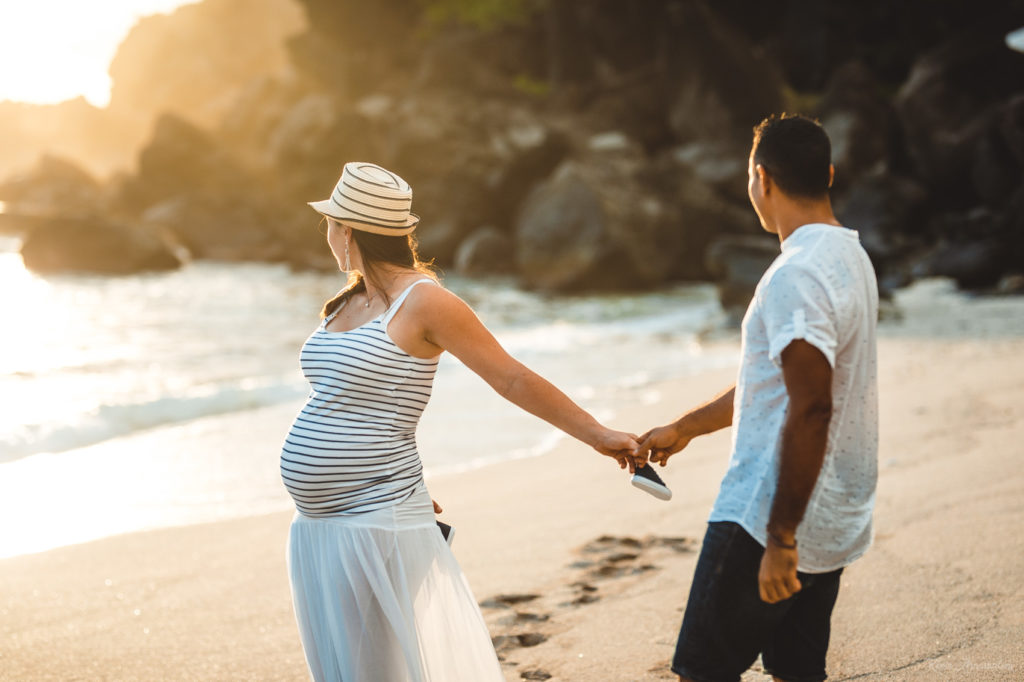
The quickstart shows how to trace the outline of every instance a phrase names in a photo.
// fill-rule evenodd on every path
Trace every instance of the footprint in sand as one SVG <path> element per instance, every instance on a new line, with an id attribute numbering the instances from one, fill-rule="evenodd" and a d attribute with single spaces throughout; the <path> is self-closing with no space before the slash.
<path id="1" fill-rule="evenodd" d="M 577 551 L 584 556 L 570 564 L 570 568 L 586 571 L 585 575 L 586 581 L 596 581 L 619 578 L 655 570 L 657 565 L 648 561 L 642 561 L 646 554 L 658 548 L 664 548 L 676 553 L 688 553 L 694 551 L 695 545 L 693 540 L 683 537 L 667 537 L 649 536 L 639 539 L 627 536 L 620 537 L 608 535 L 603 535 L 589 542 Z M 572 600 L 563 604 L 576 606 L 597 601 L 600 597 L 594 593 L 598 590 L 587 582 L 580 581 L 570 586 L 577 590 L 577 596 Z"/>
<path id="2" fill-rule="evenodd" d="M 540 595 L 534 594 L 500 594 L 489 598 L 479 603 L 480 608 L 509 608 L 514 605 L 529 602 L 539 598 Z"/>

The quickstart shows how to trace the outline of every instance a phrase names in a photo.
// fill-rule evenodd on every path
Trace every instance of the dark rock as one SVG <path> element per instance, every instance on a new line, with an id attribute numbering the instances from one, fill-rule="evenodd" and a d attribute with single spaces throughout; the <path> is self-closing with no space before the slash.
<path id="1" fill-rule="evenodd" d="M 1010 274 L 1002 277 L 999 281 L 996 287 L 996 292 L 1000 294 L 1009 295 L 1024 295 L 1024 275 L 1020 274 Z"/>
<path id="2" fill-rule="evenodd" d="M 970 172 L 976 194 L 986 206 L 997 209 L 1003 207 L 1018 188 L 1024 185 L 1024 161 L 1019 155 L 1022 150 L 1018 148 L 1024 138 L 1024 94 L 992 110 L 978 119 L 970 130 L 977 133 L 971 139 L 973 154 Z"/>
<path id="3" fill-rule="evenodd" d="M 514 244 L 508 235 L 492 226 L 487 226 L 475 231 L 459 246 L 455 256 L 455 269 L 460 274 L 469 276 L 507 274 L 514 271 L 515 263 Z"/>
<path id="4" fill-rule="evenodd" d="M 897 95 L 896 104 L 907 139 L 909 152 L 917 173 L 925 180 L 933 195 L 943 206 L 955 209 L 966 209 L 976 204 L 978 199 L 972 179 L 976 143 L 983 138 L 990 119 L 990 112 L 1021 91 L 1024 80 L 1024 55 L 1007 49 L 1004 43 L 1005 29 L 964 32 L 940 46 L 922 55 L 915 63 L 910 76 Z"/>
<path id="5" fill-rule="evenodd" d="M 45 154 L 29 172 L 11 177 L 0 185 L 0 201 L 5 202 L 5 211 L 12 213 L 35 214 L 73 213 L 79 216 L 95 213 L 99 210 L 103 197 L 100 184 L 83 169 L 69 160 Z"/>
<path id="6" fill-rule="evenodd" d="M 541 90 L 535 95 L 543 95 L 548 87 L 544 82 L 544 52 L 535 48 L 542 36 L 539 26 L 524 22 L 509 23 L 501 26 L 471 26 L 457 21 L 448 23 L 443 32 L 436 32 L 420 51 L 417 57 L 414 79 L 410 87 L 413 91 L 451 91 L 471 92 L 484 96 L 508 96 L 517 85 L 523 95 L 531 83 Z"/>
<path id="7" fill-rule="evenodd" d="M 675 135 L 670 124 L 664 93 L 675 91 L 675 84 L 660 71 L 646 68 L 598 91 L 594 96 L 594 101 L 580 113 L 598 129 L 622 130 L 629 138 L 636 140 L 647 152 L 655 152 L 673 143 Z"/>
<path id="8" fill-rule="evenodd" d="M 1001 138 L 1005 141 L 1007 150 L 1012 153 L 1020 166 L 1024 166 L 1024 93 L 1011 98 L 1004 106 L 1001 111 L 998 123 Z"/>
<path id="9" fill-rule="evenodd" d="M 721 303 L 734 317 L 748 306 L 757 284 L 764 273 L 780 253 L 778 238 L 766 236 L 743 236 L 734 235 L 717 238 L 706 251 L 707 268 L 716 279 Z"/>
<path id="10" fill-rule="evenodd" d="M 455 255 L 459 246 L 468 235 L 471 228 L 465 223 L 450 217 L 424 219 L 415 232 L 417 239 L 421 258 L 432 261 L 443 268 L 455 264 Z"/>
<path id="11" fill-rule="evenodd" d="M 564 136 L 542 122 L 539 116 L 519 106 L 510 106 L 497 102 L 483 102 L 465 93 L 408 100 L 396 109 L 387 151 L 383 155 L 383 164 L 401 174 L 414 188 L 414 209 L 426 222 L 442 220 L 459 223 L 454 231 L 460 238 L 479 225 L 492 225 L 504 231 L 511 232 L 519 205 L 534 186 L 545 178 L 566 155 L 570 146 Z"/>
<path id="12" fill-rule="evenodd" d="M 574 165 L 565 165 L 551 179 L 536 188 L 526 200 L 518 221 L 516 231 L 518 268 L 528 284 L 544 289 L 562 290 L 595 286 L 606 271 L 614 268 L 616 258 L 607 236 L 607 220 L 599 196 Z"/>
<path id="13" fill-rule="evenodd" d="M 266 142 L 266 155 L 272 167 L 286 172 L 278 174 L 280 184 L 296 202 L 329 197 L 346 161 L 373 161 L 381 158 L 383 148 L 380 142 L 384 135 L 374 127 L 371 121 L 354 108 L 343 108 L 333 96 L 322 93 L 313 93 L 305 96 L 290 107 L 271 132 Z"/>
<path id="14" fill-rule="evenodd" d="M 56 217 L 46 223 L 36 226 L 23 242 L 21 254 L 27 268 L 42 273 L 76 272 L 106 274 L 123 274 L 174 269 L 181 265 L 168 246 L 150 233 L 97 219 L 82 219 L 74 217 Z"/>
<path id="15" fill-rule="evenodd" d="M 160 117 L 156 124 L 152 139 L 140 154 L 137 175 L 129 179 L 121 190 L 120 203 L 125 211 L 140 212 L 157 203 L 179 195 L 199 192 L 244 197 L 260 194 L 263 190 L 250 174 L 243 169 L 242 164 L 208 134 L 181 118 L 168 114 Z"/>
<path id="16" fill-rule="evenodd" d="M 958 213 L 947 212 L 935 215 L 929 223 L 929 234 L 936 240 L 948 242 L 958 242 L 979 241 L 997 237 L 1001 231 L 999 216 L 991 210 L 984 207 L 977 207 L 972 210 Z"/>
<path id="17" fill-rule="evenodd" d="M 749 149 L 751 128 L 768 115 L 783 110 L 782 80 L 770 60 L 760 59 L 748 40 L 719 17 L 702 1 L 676 5 L 672 17 L 672 39 L 669 44 L 667 62 L 674 86 L 669 114 L 669 123 L 678 140 L 685 143 L 700 140 L 712 140 L 729 143 L 741 150 Z"/>
<path id="18" fill-rule="evenodd" d="M 832 159 L 835 169 L 833 195 L 840 194 L 866 175 L 891 170 L 891 160 L 900 154 L 897 148 L 900 143 L 898 119 L 894 107 L 881 91 L 881 86 L 862 62 L 850 62 L 836 71 L 830 79 L 828 88 L 819 105 L 817 113 L 831 141 Z"/>
<path id="19" fill-rule="evenodd" d="M 1022 185 L 1012 197 L 1002 215 L 1000 223 L 1000 230 L 1001 240 L 1005 248 L 1009 271 L 1016 272 L 1022 270 L 1024 262 L 1024 185 Z"/>
<path id="20" fill-rule="evenodd" d="M 748 201 L 747 192 L 747 177 L 748 153 L 741 152 L 737 147 L 721 143 L 696 141 L 671 150 L 673 159 L 686 168 L 698 179 L 735 203 L 746 205 Z"/>
<path id="21" fill-rule="evenodd" d="M 822 3 L 811 0 L 792 0 L 780 12 L 782 24 L 779 28 L 781 51 L 781 65 L 785 72 L 787 82 L 800 91 L 816 91 L 823 87 L 829 75 L 836 66 L 836 59 L 843 54 L 850 54 L 850 40 L 844 33 L 842 25 L 835 18 L 844 12 L 839 3 Z"/>
<path id="22" fill-rule="evenodd" d="M 843 225 L 859 232 L 861 242 L 877 267 L 904 255 L 909 247 L 926 233 L 927 222 L 928 198 L 926 190 L 911 179 L 879 172 L 860 181 L 848 191 L 845 198 L 836 204 L 836 216 Z"/>
<path id="23" fill-rule="evenodd" d="M 997 284 L 1005 266 L 1005 257 L 1000 244 L 996 241 L 990 239 L 981 241 L 940 244 L 914 265 L 913 271 L 914 277 L 949 277 L 955 280 L 960 288 L 975 289 L 991 287 Z"/>
<path id="24" fill-rule="evenodd" d="M 501 230 L 511 232 L 518 207 L 535 185 L 548 176 L 570 151 L 570 145 L 564 135 L 534 121 L 516 122 L 494 139 L 495 147 L 501 150 L 501 158 L 496 169 L 488 177 L 487 188 L 492 199 L 490 222 Z"/>
<path id="25" fill-rule="evenodd" d="M 294 77 L 276 77 L 267 75 L 251 79 L 234 94 L 217 127 L 217 139 L 223 142 L 236 156 L 257 167 L 268 167 L 274 163 L 273 139 L 284 119 L 311 93 L 307 84 Z"/>
<path id="26" fill-rule="evenodd" d="M 277 229 L 288 221 L 281 209 L 258 194 L 242 199 L 236 197 L 207 193 L 178 195 L 149 208 L 140 219 L 146 226 L 162 228 L 175 236 L 175 240 L 188 251 L 192 258 L 228 261 L 281 261 L 286 259 L 289 240 L 281 236 Z M 312 213 L 308 218 L 311 225 L 317 221 Z"/>
<path id="27" fill-rule="evenodd" d="M 721 200 L 714 191 L 687 173 L 667 155 L 652 163 L 631 148 L 603 153 L 591 153 L 580 159 L 565 163 L 527 198 L 517 223 L 516 239 L 518 271 L 530 287 L 561 291 L 646 287 L 676 279 L 701 279 L 707 277 L 702 255 L 714 234 L 735 231 L 748 219 Z"/>

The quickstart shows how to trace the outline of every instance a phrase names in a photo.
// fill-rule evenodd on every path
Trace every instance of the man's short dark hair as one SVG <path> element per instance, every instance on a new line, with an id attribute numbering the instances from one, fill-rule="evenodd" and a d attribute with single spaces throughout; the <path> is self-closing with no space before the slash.
<path id="1" fill-rule="evenodd" d="M 761 164 L 773 180 L 785 194 L 796 197 L 818 199 L 828 194 L 830 180 L 831 148 L 827 134 L 818 122 L 804 116 L 783 114 L 769 116 L 754 128 L 752 151 L 755 165 Z"/>

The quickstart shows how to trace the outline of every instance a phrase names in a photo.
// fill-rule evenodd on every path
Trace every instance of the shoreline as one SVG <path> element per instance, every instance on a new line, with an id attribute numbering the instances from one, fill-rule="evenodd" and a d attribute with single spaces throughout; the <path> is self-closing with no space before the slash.
<path id="1" fill-rule="evenodd" d="M 907 306 L 903 322 L 887 323 L 880 334 L 881 447 L 875 545 L 845 573 L 834 619 L 829 669 L 830 679 L 1018 678 L 1024 671 L 1024 590 L 1023 475 L 1019 466 L 1024 427 L 1024 298 L 953 302 L 946 310 Z M 565 439 L 546 455 L 498 463 L 458 474 L 432 476 L 427 486 L 446 511 L 439 517 L 458 528 L 453 549 L 473 589 L 500 653 L 507 679 L 672 681 L 668 668 L 705 521 L 728 458 L 729 429 L 696 440 L 660 471 L 675 496 L 666 504 L 631 487 L 613 461 Z M 291 511 L 127 534 L 0 561 L 0 680 L 31 679 L 308 679 L 291 609 L 284 563 L 285 540 Z M 658 403 L 625 405 L 609 425 L 639 431 L 659 424 L 726 387 L 734 378 L 734 367 L 654 385 L 662 393 Z M 769 679 L 752 669 L 745 681 Z"/>

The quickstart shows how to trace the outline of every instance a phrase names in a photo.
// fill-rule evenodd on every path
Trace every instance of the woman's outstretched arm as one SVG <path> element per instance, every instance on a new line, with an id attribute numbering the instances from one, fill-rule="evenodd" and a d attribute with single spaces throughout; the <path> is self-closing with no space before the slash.
<path id="1" fill-rule="evenodd" d="M 420 287 L 415 298 L 411 297 L 407 304 L 411 309 L 409 317 L 415 320 L 420 328 L 422 340 L 440 351 L 448 351 L 487 382 L 496 392 L 528 412 L 542 419 L 607 456 L 615 458 L 622 467 L 631 466 L 637 451 L 637 436 L 606 428 L 552 384 L 509 355 L 466 303 L 452 293 L 440 287 Z"/>

